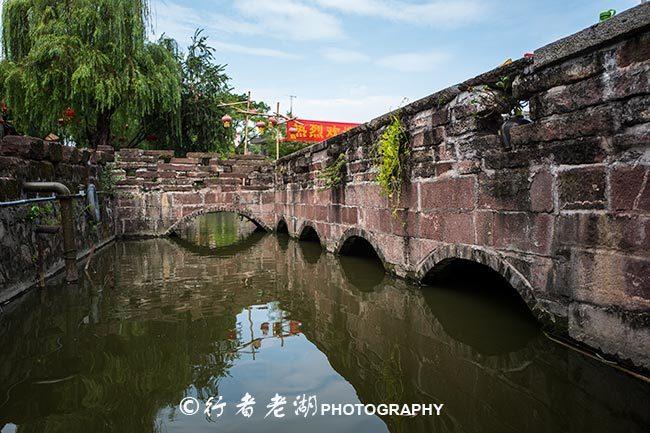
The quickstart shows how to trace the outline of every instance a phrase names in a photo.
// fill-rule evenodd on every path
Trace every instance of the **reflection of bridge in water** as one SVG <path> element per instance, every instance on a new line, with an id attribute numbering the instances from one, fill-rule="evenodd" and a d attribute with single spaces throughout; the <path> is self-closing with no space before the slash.
<path id="1" fill-rule="evenodd" d="M 339 266 L 348 259 L 319 253 L 317 245 L 304 244 L 272 236 L 254 236 L 230 250 L 188 249 L 163 239 L 117 244 L 101 253 L 94 280 L 103 288 L 58 292 L 54 289 L 27 297 L 13 308 L 20 319 L 0 322 L 0 343 L 8 355 L 0 359 L 0 396 L 10 395 L 10 402 L 0 405 L 0 423 L 25 424 L 24 431 L 43 431 L 54 415 L 61 424 L 91 426 L 95 416 L 113 420 L 122 431 L 152 431 L 160 407 L 177 404 L 191 384 L 206 395 L 218 393 L 220 381 L 236 364 L 242 344 L 258 341 L 263 352 L 268 340 L 232 338 L 234 318 L 251 307 L 276 302 L 284 320 L 302 323 L 294 334 L 302 333 L 325 354 L 330 365 L 353 385 L 362 403 L 445 403 L 442 417 L 383 418 L 393 432 L 430 431 L 507 432 L 608 431 L 641 431 L 650 421 L 644 407 L 650 395 L 647 385 L 546 340 L 540 332 L 519 332 L 523 322 L 516 318 L 509 322 L 516 337 L 504 344 L 490 333 L 495 320 L 481 320 L 483 345 L 477 344 L 476 329 L 463 329 L 456 318 L 463 303 L 454 303 L 436 291 L 418 290 L 371 268 L 361 271 L 368 277 L 359 281 L 360 262 Z M 55 387 L 62 400 L 56 403 L 35 392 L 34 378 L 49 380 L 74 376 Z M 79 406 L 75 394 L 92 403 Z M 106 399 L 118 396 L 113 405 L 106 405 Z M 25 359 L 23 363 L 8 363 L 8 359 Z"/>

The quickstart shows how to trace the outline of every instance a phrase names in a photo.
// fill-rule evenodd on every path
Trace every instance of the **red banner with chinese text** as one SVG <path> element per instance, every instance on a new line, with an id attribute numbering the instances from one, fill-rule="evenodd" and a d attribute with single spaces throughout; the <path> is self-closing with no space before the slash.
<path id="1" fill-rule="evenodd" d="M 327 121 L 318 121 L 301 119 L 297 119 L 287 122 L 285 141 L 316 142 L 322 141 L 340 134 L 359 125 L 355 123 L 331 122 Z M 290 132 L 291 128 L 295 128 L 295 132 Z"/>

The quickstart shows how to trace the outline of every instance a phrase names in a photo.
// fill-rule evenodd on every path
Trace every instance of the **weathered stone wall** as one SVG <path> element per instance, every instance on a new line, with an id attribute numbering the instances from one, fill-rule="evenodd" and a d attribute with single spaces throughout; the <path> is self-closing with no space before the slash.
<path id="1" fill-rule="evenodd" d="M 277 165 L 276 192 L 276 218 L 287 221 L 290 233 L 298 237 L 307 225 L 315 229 L 325 247 L 338 252 L 350 236 L 363 236 L 374 246 L 387 268 L 399 275 L 419 280 L 444 259 L 455 257 L 482 262 L 504 275 L 526 301 L 536 316 L 556 332 L 646 369 L 650 368 L 650 188 L 647 184 L 650 171 L 650 4 L 638 7 L 611 20 L 536 51 L 534 60 L 521 60 L 435 94 L 334 138 L 283 158 Z M 394 115 L 399 116 L 409 133 L 410 159 L 401 199 L 395 214 L 376 181 L 376 142 Z M 513 80 L 512 94 L 517 100 L 530 101 L 531 124 L 512 128 L 510 146 L 505 146 L 499 135 L 503 77 Z M 342 151 L 347 159 L 344 184 L 337 189 L 321 190 L 320 170 L 333 163 Z"/>
<path id="2" fill-rule="evenodd" d="M 257 224 L 267 229 L 273 226 L 275 220 L 273 198 L 273 166 L 264 157 L 255 155 L 235 155 L 228 159 L 222 159 L 216 153 L 188 153 L 185 158 L 175 158 L 172 151 L 125 149 L 118 151 L 115 174 L 120 180 L 117 187 L 119 192 L 117 203 L 118 210 L 117 233 L 124 236 L 157 236 L 169 234 L 175 226 L 202 213 L 220 210 L 234 211 L 249 217 Z"/>
<path id="3" fill-rule="evenodd" d="M 101 190 L 100 180 L 107 164 L 114 160 L 113 149 L 108 147 L 98 150 L 79 149 L 30 137 L 10 136 L 2 139 L 0 143 L 0 201 L 13 201 L 36 196 L 22 192 L 22 183 L 26 181 L 54 181 L 64 183 L 74 195 L 92 182 Z M 5 302 L 38 282 L 42 275 L 50 275 L 63 268 L 63 246 L 61 230 L 55 234 L 37 234 L 35 230 L 38 225 L 60 225 L 58 202 L 52 202 L 53 214 L 34 219 L 35 213 L 29 211 L 35 206 L 44 209 L 49 206 L 45 203 L 28 204 L 0 208 L 0 303 Z M 86 211 L 86 199 L 74 199 L 74 210 L 75 228 L 78 257 L 85 255 L 93 245 L 99 245 L 114 237 L 114 217 L 111 194 L 100 194 L 101 221 L 96 225 Z"/>

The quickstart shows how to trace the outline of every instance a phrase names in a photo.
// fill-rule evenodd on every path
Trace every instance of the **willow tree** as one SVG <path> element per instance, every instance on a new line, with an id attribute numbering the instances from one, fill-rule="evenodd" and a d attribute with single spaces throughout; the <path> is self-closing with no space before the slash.
<path id="1" fill-rule="evenodd" d="M 18 129 L 27 133 L 42 136 L 55 130 L 76 142 L 93 146 L 111 144 L 112 122 L 118 113 L 124 118 L 139 118 L 161 105 L 177 112 L 180 102 L 180 69 L 173 55 L 161 44 L 148 41 L 149 11 L 149 0 L 5 0 L 2 18 L 2 45 L 4 58 L 0 67 L 0 84 L 6 100 L 13 113 Z"/>

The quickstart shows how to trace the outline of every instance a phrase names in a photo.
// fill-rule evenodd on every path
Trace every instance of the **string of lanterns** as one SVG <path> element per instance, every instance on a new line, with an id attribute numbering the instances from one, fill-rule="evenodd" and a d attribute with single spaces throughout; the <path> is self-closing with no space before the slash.
<path id="1" fill-rule="evenodd" d="M 258 130 L 260 135 L 264 134 L 268 126 L 276 130 L 276 159 L 279 159 L 279 148 L 280 134 L 279 127 L 293 120 L 296 124 L 301 124 L 296 117 L 287 116 L 280 113 L 280 106 L 279 101 L 276 106 L 276 112 L 271 114 L 267 113 L 260 113 L 255 109 L 251 109 L 251 94 L 249 91 L 247 101 L 219 104 L 220 108 L 229 106 L 234 108 L 239 113 L 245 115 L 244 148 L 244 154 L 248 154 L 248 129 L 250 116 L 264 117 L 269 118 L 267 122 L 260 120 L 255 123 L 255 126 Z M 230 128 L 233 123 L 233 117 L 226 113 L 220 120 L 225 128 Z M 293 125 L 287 129 L 290 134 L 296 134 L 298 129 Z M 246 109 L 241 109 L 236 106 L 246 104 Z"/>

